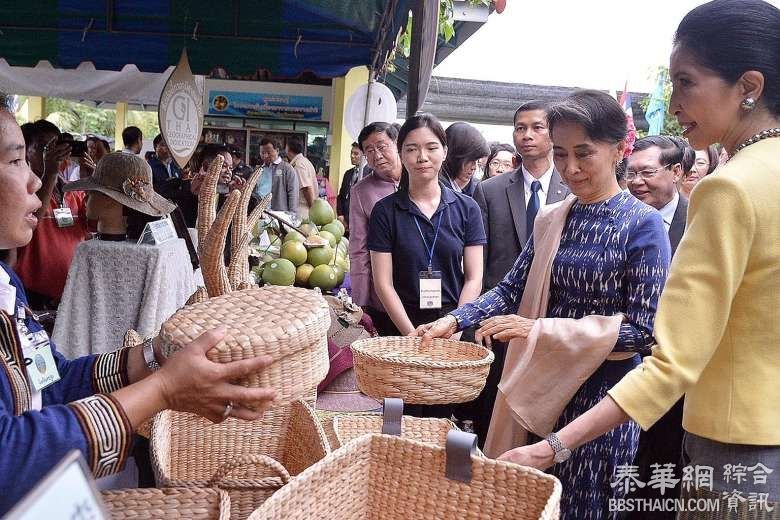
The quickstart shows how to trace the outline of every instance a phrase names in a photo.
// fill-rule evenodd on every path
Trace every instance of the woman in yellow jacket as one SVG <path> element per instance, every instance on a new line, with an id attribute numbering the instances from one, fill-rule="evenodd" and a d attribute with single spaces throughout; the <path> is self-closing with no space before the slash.
<path id="1" fill-rule="evenodd" d="M 684 394 L 684 462 L 689 468 L 670 468 L 689 496 L 721 497 L 720 512 L 771 510 L 780 497 L 780 408 L 775 400 L 780 394 L 780 239 L 780 10 L 762 0 L 715 0 L 688 12 L 677 30 L 670 66 L 673 89 L 669 111 L 676 116 L 693 148 L 701 149 L 715 142 L 723 143 L 732 159 L 699 183 L 691 195 L 687 229 L 674 259 L 655 320 L 653 355 L 624 377 L 598 405 L 543 442 L 508 451 L 502 458 L 544 469 L 566 457 L 567 453 L 632 418 L 646 430 Z M 713 478 L 693 479 L 709 471 Z"/>

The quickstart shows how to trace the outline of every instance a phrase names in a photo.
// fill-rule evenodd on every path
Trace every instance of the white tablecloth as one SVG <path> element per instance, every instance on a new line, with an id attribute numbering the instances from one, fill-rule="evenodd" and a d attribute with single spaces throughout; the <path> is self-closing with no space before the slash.
<path id="1" fill-rule="evenodd" d="M 132 242 L 116 242 L 93 240 L 83 242 L 76 250 L 58 311 L 53 337 L 58 349 L 69 359 L 89 354 L 108 352 L 120 347 L 126 331 L 132 328 L 145 338 L 157 334 L 162 323 L 183 305 L 196 288 L 191 264 L 185 242 L 179 238 L 158 246 L 138 245 Z"/>

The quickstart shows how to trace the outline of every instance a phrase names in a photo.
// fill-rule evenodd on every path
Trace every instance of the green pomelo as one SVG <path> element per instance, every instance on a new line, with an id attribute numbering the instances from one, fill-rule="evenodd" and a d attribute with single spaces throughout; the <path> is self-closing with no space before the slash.
<path id="1" fill-rule="evenodd" d="M 336 272 L 337 278 L 337 285 L 339 285 L 343 283 L 345 276 L 345 270 L 346 269 L 342 268 L 338 263 L 330 267 Z"/>
<path id="2" fill-rule="evenodd" d="M 335 249 L 337 242 L 336 237 L 331 233 L 325 230 L 324 230 L 320 232 L 320 237 L 328 240 L 329 243 L 331 248 L 335 250 Z"/>
<path id="3" fill-rule="evenodd" d="M 296 284 L 303 286 L 307 285 L 311 274 L 315 267 L 310 264 L 305 263 L 297 267 L 295 279 Z"/>
<path id="4" fill-rule="evenodd" d="M 290 240 L 283 244 L 280 251 L 280 257 L 291 261 L 296 266 L 300 266 L 306 262 L 308 254 L 306 247 L 302 243 L 295 240 Z"/>
<path id="5" fill-rule="evenodd" d="M 287 233 L 284 239 L 284 242 L 289 242 L 287 241 L 294 240 L 299 242 L 303 242 L 305 239 L 304 235 L 294 230 Z"/>
<path id="6" fill-rule="evenodd" d="M 338 220 L 335 220 L 330 223 L 325 225 L 322 229 L 334 235 L 335 239 L 334 247 L 338 244 L 340 245 L 340 241 L 342 237 L 344 232 L 343 228 Z"/>
<path id="7" fill-rule="evenodd" d="M 262 278 L 264 282 L 271 285 L 284 286 L 294 285 L 296 274 L 296 268 L 289 260 L 280 258 L 280 259 L 273 260 L 263 265 L 263 269 Z"/>
<path id="8" fill-rule="evenodd" d="M 334 250 L 328 246 L 324 246 L 322 247 L 317 247 L 309 249 L 307 259 L 308 263 L 316 267 L 323 264 L 329 264 L 333 258 Z"/>
<path id="9" fill-rule="evenodd" d="M 315 225 L 322 226 L 327 224 L 334 220 L 335 216 L 332 208 L 328 202 L 322 199 L 316 199 L 309 209 L 309 218 Z"/>
<path id="10" fill-rule="evenodd" d="M 309 277 L 309 285 L 312 287 L 319 287 L 320 289 L 327 290 L 334 288 L 337 284 L 337 273 L 330 265 L 317 265 L 314 269 Z"/>

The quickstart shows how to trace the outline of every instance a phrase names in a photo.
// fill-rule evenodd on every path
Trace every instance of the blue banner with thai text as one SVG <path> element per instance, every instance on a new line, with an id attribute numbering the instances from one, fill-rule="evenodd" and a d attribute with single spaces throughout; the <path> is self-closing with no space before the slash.
<path id="1" fill-rule="evenodd" d="M 306 96 L 264 93 L 217 91 L 211 90 L 209 96 L 208 115 L 244 117 L 262 117 L 284 119 L 294 119 L 321 120 L 323 112 L 323 98 L 318 96 Z"/>

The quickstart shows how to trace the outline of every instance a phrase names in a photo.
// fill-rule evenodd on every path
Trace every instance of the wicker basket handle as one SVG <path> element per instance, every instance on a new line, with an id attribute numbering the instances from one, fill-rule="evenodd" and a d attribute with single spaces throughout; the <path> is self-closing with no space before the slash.
<path id="1" fill-rule="evenodd" d="M 384 398 L 383 415 L 383 421 L 381 433 L 396 436 L 401 436 L 402 430 L 402 420 L 404 404 L 402 399 L 398 398 Z"/>
<path id="2" fill-rule="evenodd" d="M 211 479 L 207 482 L 207 487 L 216 487 L 217 484 L 227 477 L 232 470 L 246 466 L 262 466 L 275 472 L 282 481 L 283 484 L 287 484 L 291 478 L 285 467 L 273 458 L 263 455 L 252 454 L 234 457 L 219 467 Z"/>
<path id="3" fill-rule="evenodd" d="M 445 451 L 446 458 L 445 476 L 450 479 L 468 483 L 472 480 L 472 464 L 471 457 L 476 453 L 477 445 L 477 435 L 453 429 L 447 432 Z"/>

